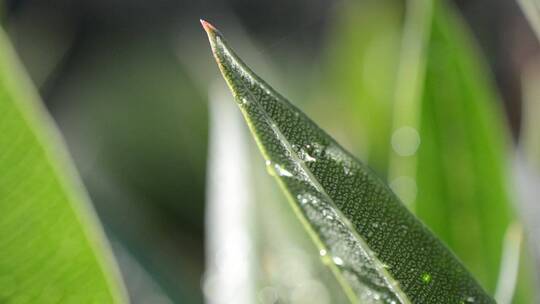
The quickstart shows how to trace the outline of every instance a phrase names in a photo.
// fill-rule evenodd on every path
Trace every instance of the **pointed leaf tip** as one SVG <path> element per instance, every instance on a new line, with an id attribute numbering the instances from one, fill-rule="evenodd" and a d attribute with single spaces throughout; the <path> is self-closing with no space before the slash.
<path id="1" fill-rule="evenodd" d="M 200 19 L 200 22 L 202 26 L 204 29 L 208 34 L 213 33 L 217 31 L 215 27 L 213 25 L 206 21 L 202 19 Z"/>
<path id="2" fill-rule="evenodd" d="M 382 180 L 376 176 L 298 109 L 251 71 L 226 43 L 219 32 L 203 23 L 210 39 L 213 54 L 224 77 L 263 155 L 269 162 L 272 173 L 286 194 L 293 209 L 312 239 L 324 256 L 323 262 L 330 268 L 351 303 L 365 302 L 374 303 L 462 303 L 495 304 L 494 300 L 489 296 L 455 256 L 405 207 Z"/>

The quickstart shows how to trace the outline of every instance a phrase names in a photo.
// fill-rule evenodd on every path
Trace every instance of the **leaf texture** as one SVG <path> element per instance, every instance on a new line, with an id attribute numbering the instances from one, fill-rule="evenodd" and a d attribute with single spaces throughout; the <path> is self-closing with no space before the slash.
<path id="1" fill-rule="evenodd" d="M 0 31 L 0 303 L 122 303 L 126 300 L 122 286 L 116 272 L 108 246 L 78 181 L 74 174 L 58 136 L 39 104 L 39 98 L 20 68 L 18 61 L 3 32 Z"/>
<path id="2" fill-rule="evenodd" d="M 265 159 L 269 172 L 274 175 L 290 201 L 292 207 L 319 249 L 323 261 L 329 266 L 352 303 L 494 303 L 452 253 L 419 221 L 410 213 L 382 181 L 344 149 L 300 111 L 251 71 L 228 46 L 218 31 L 207 22 L 201 21 L 208 34 L 214 56 L 252 132 Z"/>

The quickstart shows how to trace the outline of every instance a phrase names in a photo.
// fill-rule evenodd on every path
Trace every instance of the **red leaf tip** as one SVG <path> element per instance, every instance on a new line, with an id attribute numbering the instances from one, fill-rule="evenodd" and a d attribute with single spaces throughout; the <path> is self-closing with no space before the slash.
<path id="1" fill-rule="evenodd" d="M 206 21 L 202 19 L 200 19 L 201 24 L 204 29 L 207 33 L 214 32 L 216 32 L 217 31 L 215 27 L 213 25 Z"/>

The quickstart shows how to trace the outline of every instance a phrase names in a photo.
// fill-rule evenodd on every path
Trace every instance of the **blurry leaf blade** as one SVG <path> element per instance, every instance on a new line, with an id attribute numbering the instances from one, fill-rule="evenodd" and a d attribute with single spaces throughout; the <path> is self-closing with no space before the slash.
<path id="1" fill-rule="evenodd" d="M 368 169 L 354 158 L 308 118 L 257 76 L 241 61 L 227 45 L 218 31 L 205 25 L 215 58 L 266 160 L 269 172 L 274 175 L 289 199 L 291 205 L 316 244 L 320 248 L 323 261 L 331 268 L 351 302 L 382 303 L 428 303 L 436 300 L 456 303 L 473 300 L 477 303 L 493 303 L 492 299 L 487 295 L 461 264 L 399 201 L 389 188 Z"/>
<path id="2" fill-rule="evenodd" d="M 401 6 L 392 0 L 370 0 L 357 2 L 349 2 L 339 8 L 334 20 L 325 52 L 323 76 L 319 83 L 314 84 L 315 90 L 313 98 L 317 104 L 313 113 L 318 121 L 325 124 L 341 143 L 347 143 L 356 154 L 379 174 L 386 174 L 390 149 L 391 115 L 393 96 L 391 88 L 394 84 L 397 71 L 402 17 Z M 333 106 L 328 108 L 329 99 Z M 354 133 L 348 131 L 354 128 Z"/>
<path id="3" fill-rule="evenodd" d="M 403 32 L 400 58 L 394 95 L 394 109 L 392 117 L 392 150 L 390 154 L 388 173 L 391 187 L 402 201 L 414 212 L 417 188 L 414 182 L 416 177 L 417 163 L 417 149 L 421 140 L 418 133 L 420 121 L 422 91 L 424 83 L 427 47 L 430 35 L 433 3 L 419 0 L 406 1 L 406 12 Z"/>
<path id="4" fill-rule="evenodd" d="M 418 152 L 419 164 L 417 179 L 418 187 L 417 214 L 442 239 L 453 249 L 490 293 L 494 293 L 499 271 L 505 231 L 515 217 L 508 188 L 507 154 L 509 138 L 496 90 L 489 80 L 488 70 L 477 53 L 473 41 L 454 8 L 439 1 L 435 6 L 433 24 L 427 61 L 426 80 L 422 108 L 421 136 L 422 142 Z"/>
<path id="5" fill-rule="evenodd" d="M 58 136 L 40 107 L 37 95 L 22 72 L 17 59 L 4 34 L 0 32 L 0 112 L 2 116 L 0 121 L 0 206 L 2 213 L 0 220 L 0 280 L 3 287 L 0 293 L 0 302 L 15 303 L 37 302 L 44 303 L 72 302 L 83 303 L 124 303 L 126 299 L 109 248 L 70 164 Z"/>

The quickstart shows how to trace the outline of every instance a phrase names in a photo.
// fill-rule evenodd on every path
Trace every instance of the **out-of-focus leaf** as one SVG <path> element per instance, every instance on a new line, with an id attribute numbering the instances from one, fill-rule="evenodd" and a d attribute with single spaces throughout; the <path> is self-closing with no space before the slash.
<path id="1" fill-rule="evenodd" d="M 394 104 L 392 116 L 392 131 L 391 142 L 392 150 L 390 154 L 388 173 L 388 177 L 391 187 L 402 201 L 414 212 L 414 201 L 417 189 L 413 183 L 416 176 L 417 162 L 417 151 L 420 140 L 418 132 L 420 121 L 421 98 L 424 82 L 427 47 L 431 29 L 431 22 L 434 1 L 408 0 L 406 4 L 398 71 L 394 93 Z"/>
<path id="2" fill-rule="evenodd" d="M 389 141 L 391 126 L 394 81 L 398 63 L 400 26 L 402 21 L 401 8 L 394 0 L 372 0 L 368 1 L 351 1 L 341 6 L 333 19 L 335 21 L 329 34 L 327 49 L 324 53 L 324 75 L 316 81 L 322 81 L 318 90 L 314 91 L 312 98 L 316 101 L 313 117 L 320 120 L 338 140 L 352 148 L 361 159 L 367 163 L 380 174 L 384 176 L 387 170 L 390 147 Z"/>
<path id="3" fill-rule="evenodd" d="M 509 183 L 507 165 L 508 134 L 496 92 L 489 80 L 487 69 L 482 63 L 474 48 L 474 44 L 461 21 L 450 6 L 443 5 L 438 1 L 435 7 L 429 48 L 422 106 L 420 133 L 421 143 L 418 152 L 417 186 L 418 194 L 415 205 L 416 214 L 442 239 L 453 249 L 490 293 L 494 294 L 499 272 L 504 235 L 510 224 L 515 218 L 508 189 Z M 518 281 L 518 286 L 529 286 L 530 278 Z"/>
<path id="4" fill-rule="evenodd" d="M 494 303 L 449 250 L 444 247 L 399 201 L 389 188 L 368 169 L 354 158 L 308 118 L 247 68 L 227 45 L 219 32 L 209 24 L 203 21 L 217 62 L 266 160 L 269 172 L 274 175 L 282 187 L 298 217 L 319 249 L 323 260 L 330 268 L 351 302 L 382 303 L 430 303 L 435 301 L 445 303 L 471 302 L 480 303 Z"/>
<path id="5" fill-rule="evenodd" d="M 19 63 L 4 34 L 0 32 L 0 135 L 0 231 L 0 303 L 124 303 L 124 293 L 103 234 L 76 176 L 56 131 L 41 107 L 37 94 L 20 68 Z"/>
<path id="6" fill-rule="evenodd" d="M 431 23 L 426 25 L 429 29 L 427 67 L 420 103 L 419 148 L 416 152 L 418 167 L 409 171 L 407 166 L 402 166 L 405 170 L 394 174 L 414 177 L 398 179 L 409 192 L 417 205 L 418 215 L 456 253 L 491 293 L 495 292 L 505 231 L 514 217 L 507 187 L 507 156 L 505 152 L 508 147 L 506 123 L 502 117 L 494 87 L 488 80 L 488 72 L 475 52 L 474 43 L 451 7 L 447 7 L 436 1 Z M 362 54 L 342 52 L 329 65 L 335 64 L 341 73 L 333 75 L 337 80 L 342 75 L 353 85 L 356 79 L 360 85 L 369 63 L 362 66 L 354 64 Z M 376 140 L 369 138 L 365 145 L 376 151 L 382 151 L 388 155 L 392 134 L 389 129 L 385 132 L 380 131 Z M 518 284 L 517 299 L 530 292 L 530 275 L 519 272 L 521 277 Z M 350 36 L 352 46 L 363 43 L 362 27 L 358 25 L 340 29 L 346 33 L 359 29 L 358 37 Z M 379 114 L 390 122 L 394 113 L 411 110 L 397 108 L 397 103 L 384 108 L 388 113 Z M 356 5 L 349 4 L 342 7 L 344 11 L 356 15 L 350 19 L 361 20 L 367 11 L 355 11 Z M 382 125 L 373 120 L 365 120 L 366 128 L 377 131 Z M 391 26 L 393 21 L 378 17 L 377 29 Z M 386 61 L 395 63 L 398 53 L 382 49 L 379 54 L 390 52 Z M 356 105 L 352 103 L 341 108 L 341 113 L 356 113 Z M 402 13 L 401 4 L 396 1 L 387 1 L 389 7 Z M 352 100 L 370 99 L 359 92 L 350 96 Z M 346 131 L 344 138 L 356 136 L 356 128 Z M 333 45 L 331 49 L 347 49 L 348 39 L 339 46 Z M 341 92 L 330 91 L 322 96 L 340 96 Z M 345 123 L 355 126 L 354 119 L 348 117 Z M 351 145 L 358 154 L 364 153 L 355 145 Z M 388 170 L 387 163 L 383 163 L 385 167 L 377 170 Z M 363 114 L 359 114 L 356 120 L 363 120 Z M 520 265 L 528 265 L 525 257 Z M 336 38 L 330 42 L 340 42 Z M 345 34 L 335 33 L 339 37 Z"/>

